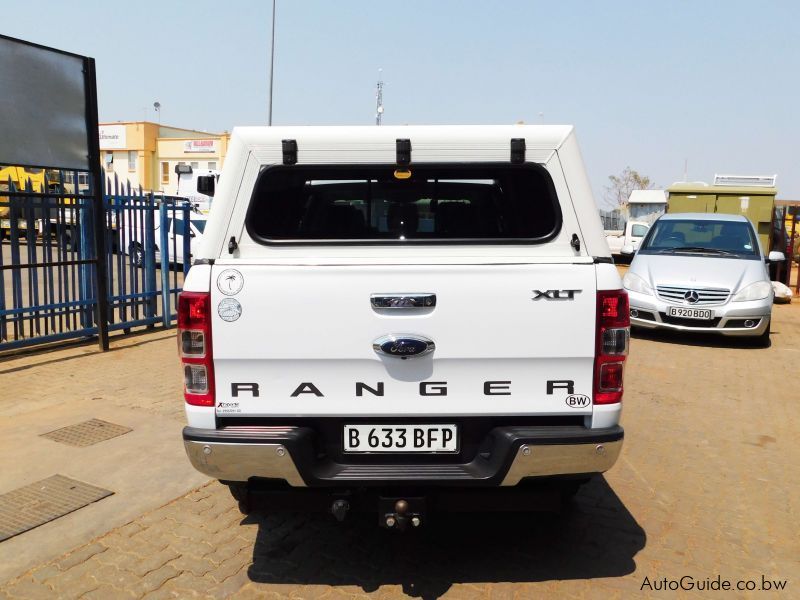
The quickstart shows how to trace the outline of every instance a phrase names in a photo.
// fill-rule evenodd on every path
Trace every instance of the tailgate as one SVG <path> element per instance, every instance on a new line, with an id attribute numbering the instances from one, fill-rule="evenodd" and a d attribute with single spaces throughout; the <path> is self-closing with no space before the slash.
<path id="1" fill-rule="evenodd" d="M 566 402 L 569 395 L 591 398 L 595 344 L 595 270 L 592 264 L 394 265 L 293 266 L 237 263 L 235 268 L 215 264 L 212 277 L 213 348 L 218 416 L 246 416 L 559 415 L 591 414 L 591 403 L 584 400 Z M 390 334 L 412 334 L 435 342 L 434 352 L 404 359 L 377 354 L 372 343 Z M 436 307 L 416 309 L 376 309 L 370 301 L 372 295 L 436 294 Z M 559 296 L 547 290 L 579 290 Z M 241 307 L 230 312 L 231 298 Z M 226 284 L 232 275 L 242 281 Z"/>

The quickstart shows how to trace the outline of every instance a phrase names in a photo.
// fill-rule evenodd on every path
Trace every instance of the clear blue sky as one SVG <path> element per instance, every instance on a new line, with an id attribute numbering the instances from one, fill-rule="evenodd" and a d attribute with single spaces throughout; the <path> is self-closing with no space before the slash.
<path id="1" fill-rule="evenodd" d="M 715 173 L 778 174 L 779 197 L 800 200 L 800 1 L 538 1 L 370 0 L 277 0 L 274 124 L 373 124 L 377 70 L 383 67 L 385 124 L 575 123 L 598 203 L 608 176 L 630 165 L 663 187 L 683 178 L 684 160 L 688 160 L 688 179 L 710 181 Z M 175 2 L 140 0 L 136 2 L 3 0 L 2 33 L 97 58 L 101 121 L 154 119 L 153 101 L 162 103 L 162 123 L 221 132 L 237 125 L 266 123 L 271 2 L 242 0 Z"/>

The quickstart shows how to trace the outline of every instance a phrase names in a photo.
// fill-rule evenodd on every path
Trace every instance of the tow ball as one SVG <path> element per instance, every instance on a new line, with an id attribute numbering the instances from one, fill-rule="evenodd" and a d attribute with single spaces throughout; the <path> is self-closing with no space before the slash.
<path id="1" fill-rule="evenodd" d="M 379 505 L 379 525 L 389 529 L 395 529 L 399 531 L 404 531 L 410 527 L 416 528 L 422 525 L 425 506 L 424 498 L 392 499 L 394 498 L 380 498 Z"/>
<path id="2" fill-rule="evenodd" d="M 331 509 L 331 512 L 336 519 L 336 520 L 340 522 L 344 521 L 348 511 L 350 510 L 350 505 L 348 501 L 343 499 L 338 499 L 333 502 Z"/>

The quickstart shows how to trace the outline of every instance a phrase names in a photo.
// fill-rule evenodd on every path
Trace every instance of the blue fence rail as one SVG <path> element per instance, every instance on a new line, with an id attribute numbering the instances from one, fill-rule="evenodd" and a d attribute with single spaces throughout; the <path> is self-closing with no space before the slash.
<path id="1" fill-rule="evenodd" d="M 132 188 L 116 180 L 107 184 L 112 193 L 104 195 L 105 215 L 107 273 L 109 296 L 109 329 L 113 330 L 160 323 L 167 328 L 175 317 L 173 312 L 182 283 L 182 277 L 190 267 L 191 236 L 184 233 L 191 230 L 192 211 L 189 204 L 173 197 L 157 197 Z"/>
<path id="2" fill-rule="evenodd" d="M 97 291 L 103 289 L 108 302 L 107 329 L 130 331 L 134 327 L 170 326 L 175 317 L 176 298 L 191 261 L 191 237 L 199 233 L 189 204 L 178 198 L 152 195 L 115 180 L 105 182 L 103 196 L 103 228 L 95 228 L 92 193 L 82 173 L 47 170 L 47 181 L 37 186 L 29 180 L 0 182 L 0 351 L 38 344 L 98 335 Z M 95 231 L 103 231 L 99 257 L 95 251 Z M 98 261 L 105 263 L 105 281 L 98 281 Z"/>

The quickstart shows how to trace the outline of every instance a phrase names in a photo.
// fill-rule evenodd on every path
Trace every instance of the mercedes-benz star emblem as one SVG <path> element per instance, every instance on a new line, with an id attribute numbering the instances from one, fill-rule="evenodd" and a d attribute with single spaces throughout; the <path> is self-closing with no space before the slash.
<path id="1" fill-rule="evenodd" d="M 689 290 L 684 294 L 684 298 L 686 302 L 693 304 L 699 302 L 699 294 L 693 290 Z"/>

